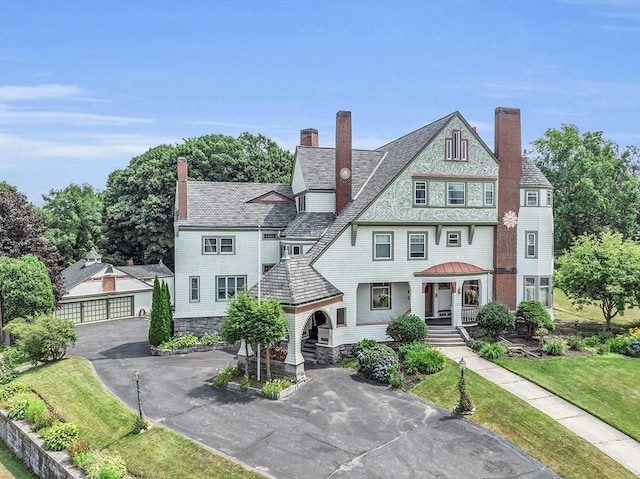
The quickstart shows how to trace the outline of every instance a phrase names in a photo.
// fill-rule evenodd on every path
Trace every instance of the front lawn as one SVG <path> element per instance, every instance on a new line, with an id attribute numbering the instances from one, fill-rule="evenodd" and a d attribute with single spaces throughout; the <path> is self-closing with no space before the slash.
<path id="1" fill-rule="evenodd" d="M 540 411 L 503 389 L 468 370 L 465 374 L 467 386 L 477 411 L 470 419 L 493 431 L 519 447 L 566 479 L 582 479 L 588 477 L 614 477 L 619 479 L 635 477 L 631 472 L 595 447 Z M 443 370 L 436 374 L 426 376 L 424 380 L 410 392 L 450 411 L 458 399 L 457 382 L 460 374 L 458 364 L 448 359 Z"/>
<path id="2" fill-rule="evenodd" d="M 15 479 L 35 479 L 35 476 L 31 474 L 24 464 L 18 460 L 8 447 L 0 440 L 0 478 Z"/>
<path id="3" fill-rule="evenodd" d="M 499 365 L 539 385 L 597 417 L 640 442 L 640 359 L 613 354 L 601 356 L 584 356 L 551 358 L 539 361 L 504 358 L 494 361 Z"/>
<path id="4" fill-rule="evenodd" d="M 602 311 L 599 306 L 595 305 L 591 306 L 586 306 L 581 309 L 577 309 L 560 289 L 554 287 L 553 294 L 553 309 L 555 318 L 576 320 L 583 322 L 597 323 L 604 327 L 605 323 Z M 617 328 L 626 329 L 635 324 L 640 322 L 640 308 L 626 309 L 624 316 L 618 315 L 612 319 L 611 323 L 613 328 Z"/>
<path id="5" fill-rule="evenodd" d="M 78 357 L 71 357 L 61 361 L 31 369 L 21 375 L 18 380 L 27 384 L 42 397 L 53 410 L 64 420 L 79 425 L 81 436 L 87 440 L 92 449 L 102 449 L 121 456 L 125 461 L 130 472 L 139 477 L 151 477 L 155 479 L 189 479 L 219 477 L 230 479 L 256 479 L 264 477 L 210 451 L 161 426 L 154 426 L 151 430 L 138 434 L 130 434 L 136 415 L 105 391 L 94 375 L 88 361 Z"/>

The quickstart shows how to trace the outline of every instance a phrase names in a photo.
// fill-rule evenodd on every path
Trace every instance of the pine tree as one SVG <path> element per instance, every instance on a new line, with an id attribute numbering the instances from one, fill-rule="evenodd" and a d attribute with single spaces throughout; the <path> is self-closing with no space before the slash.
<path id="1" fill-rule="evenodd" d="M 154 279 L 154 285 L 152 297 L 152 308 L 150 316 L 150 321 L 148 338 L 151 345 L 156 346 L 170 339 L 169 331 L 166 326 L 165 315 L 163 312 L 164 307 L 163 296 L 163 290 L 158 279 L 157 274 Z"/>
<path id="2" fill-rule="evenodd" d="M 174 331 L 173 316 L 172 312 L 170 290 L 169 292 L 168 284 L 164 281 L 162 282 L 163 300 L 163 313 L 165 323 L 165 327 L 170 338 L 174 336 Z"/>

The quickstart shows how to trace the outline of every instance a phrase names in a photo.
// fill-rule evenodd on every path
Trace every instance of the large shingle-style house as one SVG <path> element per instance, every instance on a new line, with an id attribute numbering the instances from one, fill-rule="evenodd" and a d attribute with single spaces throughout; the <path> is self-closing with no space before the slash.
<path id="1" fill-rule="evenodd" d="M 336 148 L 320 148 L 317 129 L 302 130 L 300 144 L 296 150 L 291 184 L 248 184 L 187 181 L 187 160 L 178 158 L 175 230 L 176 324 L 203 325 L 213 329 L 226 310 L 228 300 L 239 288 L 252 287 L 253 294 L 279 298 L 287 316 L 289 338 L 286 365 L 291 373 L 304 377 L 302 341 L 314 339 L 319 361 L 332 362 L 346 346 L 365 338 L 388 340 L 385 331 L 390 319 L 405 313 L 417 314 L 428 323 L 445 321 L 458 328 L 474 324 L 477 308 L 496 298 L 514 310 L 522 299 L 538 299 L 551 310 L 551 280 L 553 269 L 552 186 L 534 164 L 521 153 L 520 110 L 511 108 L 495 109 L 495 153 L 491 151 L 458 111 L 374 150 L 352 150 L 350 112 L 337 112 Z"/>
<path id="2" fill-rule="evenodd" d="M 170 269 L 160 261 L 158 264 L 134 265 L 132 261 L 125 266 L 115 266 L 102 262 L 100 255 L 92 248 L 85 258 L 64 269 L 62 273 L 65 291 L 55 315 L 59 318 L 71 320 L 75 323 L 81 323 L 122 318 L 150 313 L 154 279 L 156 274 L 160 280 L 168 284 L 170 293 L 173 297 L 174 277 Z"/>

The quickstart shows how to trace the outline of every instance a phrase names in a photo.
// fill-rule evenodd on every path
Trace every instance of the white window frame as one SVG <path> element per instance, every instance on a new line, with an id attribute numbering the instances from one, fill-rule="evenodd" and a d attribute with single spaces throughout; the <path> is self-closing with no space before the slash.
<path id="1" fill-rule="evenodd" d="M 371 283 L 371 310 L 391 310 L 391 283 Z M 386 301 L 382 301 L 383 296 L 386 297 Z"/>
<path id="2" fill-rule="evenodd" d="M 447 240 L 446 246 L 449 247 L 461 247 L 462 242 L 462 238 L 461 231 L 447 231 L 446 235 L 446 242 Z"/>
<path id="3" fill-rule="evenodd" d="M 189 302 L 200 302 L 200 276 L 189 276 Z"/>
<path id="4" fill-rule="evenodd" d="M 427 182 L 422 180 L 414 180 L 414 205 L 419 206 L 426 206 L 428 201 L 427 186 Z M 418 194 L 420 192 L 423 194 L 421 198 Z"/>
<path id="5" fill-rule="evenodd" d="M 468 161 L 468 139 L 462 139 L 462 130 L 452 130 L 452 136 L 445 139 L 445 160 L 450 161 Z"/>
<path id="6" fill-rule="evenodd" d="M 524 293 L 523 300 L 527 301 L 530 300 L 537 300 L 546 308 L 550 308 L 553 303 L 552 294 L 553 294 L 552 279 L 550 276 L 524 276 L 523 281 Z"/>
<path id="7" fill-rule="evenodd" d="M 393 260 L 393 232 L 373 232 L 373 261 L 386 261 Z M 389 250 L 389 256 L 378 256 L 378 246 L 384 246 L 388 244 Z M 385 237 L 389 237 L 388 241 L 382 241 Z"/>
<path id="8" fill-rule="evenodd" d="M 447 206 L 465 206 L 466 202 L 466 183 L 462 182 L 447 182 Z M 452 197 L 452 193 L 462 193 L 461 203 L 460 198 L 456 198 Z M 458 188 L 462 185 L 462 189 Z"/>
<path id="9" fill-rule="evenodd" d="M 538 299 L 542 305 L 546 308 L 550 308 L 552 303 L 552 299 L 551 278 L 549 277 L 539 277 L 539 286 Z M 542 285 L 544 281 L 546 284 Z"/>
<path id="10" fill-rule="evenodd" d="M 427 233 L 423 232 L 408 232 L 407 245 L 407 258 L 410 260 L 414 260 L 427 259 Z M 411 246 L 415 244 L 422 244 L 422 254 L 415 256 Z M 422 238 L 422 242 L 413 242 L 413 239 L 416 239 L 420 237 Z"/>
<path id="11" fill-rule="evenodd" d="M 539 192 L 537 191 L 531 190 L 527 190 L 525 193 L 525 202 L 526 206 L 531 207 L 535 207 L 539 206 Z"/>
<path id="12" fill-rule="evenodd" d="M 305 212 L 306 210 L 306 195 L 301 195 L 297 197 L 297 200 L 298 212 Z"/>
<path id="13" fill-rule="evenodd" d="M 213 236 L 202 236 L 202 254 L 218 254 L 218 238 Z"/>
<path id="14" fill-rule="evenodd" d="M 483 200 L 485 206 L 494 206 L 495 202 L 495 187 L 494 183 L 484 183 L 484 196 Z"/>
<path id="15" fill-rule="evenodd" d="M 233 298 L 238 291 L 246 288 L 247 282 L 247 277 L 244 275 L 240 275 L 236 276 L 216 276 L 216 281 L 215 285 L 216 289 L 215 298 L 216 296 L 216 301 L 226 301 L 229 299 Z M 220 285 L 220 281 L 222 279 L 225 281 L 224 298 L 220 295 L 221 290 Z M 240 278 L 242 281 L 242 285 L 238 288 L 238 281 Z M 228 280 L 233 280 L 233 286 L 234 287 L 230 288 L 230 281 Z M 233 289 L 233 293 L 230 294 L 230 289 Z"/>
<path id="16" fill-rule="evenodd" d="M 538 231 L 525 231 L 525 257 L 530 259 L 537 258 L 538 254 Z"/>
<path id="17" fill-rule="evenodd" d="M 214 255 L 218 254 L 223 255 L 235 255 L 235 236 L 209 236 L 202 236 L 202 255 Z"/>
<path id="18" fill-rule="evenodd" d="M 553 198 L 552 193 L 549 189 L 546 194 L 547 202 L 546 206 L 551 207 L 552 207 Z"/>

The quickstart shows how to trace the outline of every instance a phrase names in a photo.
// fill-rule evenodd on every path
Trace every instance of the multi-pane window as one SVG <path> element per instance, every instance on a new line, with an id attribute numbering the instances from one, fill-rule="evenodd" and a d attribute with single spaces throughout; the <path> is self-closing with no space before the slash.
<path id="1" fill-rule="evenodd" d="M 524 277 L 524 300 L 528 301 L 536 299 L 536 277 Z"/>
<path id="2" fill-rule="evenodd" d="M 387 309 L 391 309 L 391 290 L 390 283 L 372 283 L 371 288 L 371 308 L 374 310 Z"/>
<path id="3" fill-rule="evenodd" d="M 191 276 L 189 279 L 190 284 L 189 299 L 190 302 L 200 302 L 200 277 L 196 276 Z"/>
<path id="4" fill-rule="evenodd" d="M 447 185 L 447 205 L 465 205 L 465 183 L 453 182 L 449 182 Z"/>
<path id="5" fill-rule="evenodd" d="M 218 301 L 223 301 L 232 298 L 237 292 L 242 290 L 245 286 L 246 282 L 246 276 L 233 276 L 229 277 L 216 277 L 217 287 L 217 292 L 216 297 Z"/>
<path id="6" fill-rule="evenodd" d="M 263 240 L 276 240 L 277 238 L 277 233 L 273 232 L 274 233 L 270 233 L 272 232 L 266 233 L 267 232 L 263 233 Z"/>
<path id="7" fill-rule="evenodd" d="M 484 205 L 487 206 L 493 206 L 494 204 L 494 184 L 492 183 L 485 183 L 484 186 Z"/>
<path id="8" fill-rule="evenodd" d="M 297 200 L 298 212 L 302 212 L 306 211 L 306 196 L 304 195 L 300 195 L 302 196 L 297 197 Z"/>
<path id="9" fill-rule="evenodd" d="M 551 307 L 552 301 L 551 277 L 540 277 L 530 276 L 528 277 L 524 277 L 524 300 L 537 300 L 545 307 Z"/>
<path id="10" fill-rule="evenodd" d="M 537 232 L 526 232 L 525 235 L 526 240 L 525 249 L 526 253 L 525 254 L 526 258 L 537 258 Z"/>
<path id="11" fill-rule="evenodd" d="M 202 250 L 203 254 L 235 254 L 235 237 L 224 237 L 206 236 L 202 236 Z"/>
<path id="12" fill-rule="evenodd" d="M 414 205 L 427 205 L 427 181 L 414 181 Z"/>
<path id="13" fill-rule="evenodd" d="M 552 206 L 552 193 L 551 191 L 547 191 L 546 195 L 547 201 L 546 205 L 550 207 Z"/>
<path id="14" fill-rule="evenodd" d="M 538 206 L 539 199 L 538 198 L 538 192 L 536 191 L 527 191 L 526 194 L 526 206 Z"/>
<path id="15" fill-rule="evenodd" d="M 426 233 L 409 233 L 408 237 L 409 249 L 409 253 L 408 255 L 409 259 L 426 259 Z"/>
<path id="16" fill-rule="evenodd" d="M 344 308 L 337 308 L 336 313 L 336 324 L 339 325 L 345 325 L 346 323 L 346 308 L 342 307 Z"/>
<path id="17" fill-rule="evenodd" d="M 373 260 L 388 260 L 392 259 L 393 233 L 374 233 L 374 249 Z"/>
<path id="18" fill-rule="evenodd" d="M 550 278 L 546 277 L 540 277 L 539 280 L 539 300 L 543 306 L 547 307 L 551 307 L 551 295 L 550 282 Z"/>
<path id="19" fill-rule="evenodd" d="M 446 138 L 445 143 L 445 159 L 449 161 L 468 161 L 468 139 L 462 139 L 462 134 L 460 130 L 453 130 L 451 138 Z"/>
<path id="20" fill-rule="evenodd" d="M 263 274 L 265 274 L 271 269 L 276 265 L 274 264 L 263 264 L 262 266 L 262 270 Z"/>
<path id="21" fill-rule="evenodd" d="M 447 246 L 450 247 L 457 247 L 461 246 L 461 233 L 458 231 L 454 232 L 447 232 Z"/>

